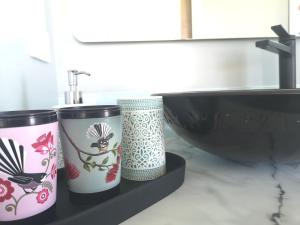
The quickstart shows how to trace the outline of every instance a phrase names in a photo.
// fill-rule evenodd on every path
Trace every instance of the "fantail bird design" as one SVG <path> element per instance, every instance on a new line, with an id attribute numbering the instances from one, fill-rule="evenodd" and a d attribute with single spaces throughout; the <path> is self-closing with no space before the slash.
<path id="1" fill-rule="evenodd" d="M 107 151 L 109 143 L 109 140 L 113 137 L 113 133 L 111 131 L 111 127 L 106 123 L 95 123 L 90 126 L 87 132 L 87 136 L 90 137 L 94 137 L 99 140 L 95 143 L 92 143 L 90 147 L 96 147 L 98 148 L 100 152 Z"/>
<path id="2" fill-rule="evenodd" d="M 0 138 L 0 172 L 4 173 L 4 174 L 8 175 L 8 180 L 17 184 L 28 194 L 28 189 L 33 191 L 42 183 L 42 179 L 46 176 L 46 173 L 24 173 L 24 164 L 26 153 L 23 146 L 12 140 L 13 139 Z"/>

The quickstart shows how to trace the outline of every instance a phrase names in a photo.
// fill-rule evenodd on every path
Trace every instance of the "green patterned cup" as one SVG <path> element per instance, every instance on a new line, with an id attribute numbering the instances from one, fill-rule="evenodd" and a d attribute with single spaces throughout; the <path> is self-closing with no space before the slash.
<path id="1" fill-rule="evenodd" d="M 162 97 L 149 97 L 145 98 L 125 99 L 119 99 L 118 102 L 121 108 L 122 120 L 122 129 L 123 127 L 122 136 L 123 136 L 122 143 L 123 152 L 122 155 L 122 177 L 130 180 L 143 181 L 155 179 L 165 174 L 165 146 L 164 139 L 163 106 Z"/>
<path id="2" fill-rule="evenodd" d="M 120 109 L 117 105 L 101 105 L 99 106 L 87 106 L 63 108 L 59 110 L 59 116 L 61 140 L 65 162 L 65 168 L 69 186 L 69 190 L 74 193 L 84 194 L 88 194 L 107 191 L 119 185 L 121 174 L 120 170 L 121 154 L 121 142 L 122 136 Z"/>

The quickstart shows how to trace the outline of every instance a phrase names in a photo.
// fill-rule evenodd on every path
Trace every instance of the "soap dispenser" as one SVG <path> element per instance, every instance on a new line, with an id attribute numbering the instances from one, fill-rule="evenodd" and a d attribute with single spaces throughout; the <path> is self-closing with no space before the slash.
<path id="1" fill-rule="evenodd" d="M 81 104 L 83 103 L 82 92 L 80 91 L 78 91 L 78 75 L 82 75 L 81 74 L 89 76 L 92 74 L 82 71 L 72 70 L 68 70 L 68 75 L 69 91 L 66 91 L 65 94 L 65 104 Z"/>

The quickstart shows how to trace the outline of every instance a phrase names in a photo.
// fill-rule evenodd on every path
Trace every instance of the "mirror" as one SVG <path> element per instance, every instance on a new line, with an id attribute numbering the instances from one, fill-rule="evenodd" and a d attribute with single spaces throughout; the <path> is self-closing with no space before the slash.
<path id="1" fill-rule="evenodd" d="M 218 0 L 192 0 L 192 5 L 193 39 L 204 39 L 227 38 L 243 38 L 266 37 L 271 37 L 275 36 L 270 27 L 274 25 L 281 24 L 287 31 L 289 27 L 288 24 L 289 1 L 285 0 L 226 0 L 222 1 Z"/>
<path id="2" fill-rule="evenodd" d="M 78 0 L 74 3 L 73 18 L 74 26 L 73 33 L 75 38 L 82 42 L 104 42 L 127 41 L 140 41 L 163 40 L 172 40 L 181 39 L 180 32 L 180 5 L 178 0 L 96 0 Z"/>
<path id="3" fill-rule="evenodd" d="M 218 0 L 108 0 L 77 0 L 73 2 L 73 33 L 75 38 L 81 42 L 114 42 L 172 40 L 195 39 L 247 38 L 256 37 L 271 37 L 275 36 L 270 29 L 271 25 L 281 24 L 288 30 L 288 16 L 289 1 L 285 0 L 226 0 L 222 1 Z"/>

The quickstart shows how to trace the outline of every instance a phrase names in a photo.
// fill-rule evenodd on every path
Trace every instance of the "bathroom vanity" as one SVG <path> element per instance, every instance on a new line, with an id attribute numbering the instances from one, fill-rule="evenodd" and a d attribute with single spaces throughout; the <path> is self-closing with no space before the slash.
<path id="1" fill-rule="evenodd" d="M 249 225 L 257 224 L 262 225 L 296 225 L 300 224 L 299 208 L 300 204 L 299 186 L 300 184 L 300 163 L 286 164 L 277 164 L 272 162 L 261 164 L 244 164 L 232 161 L 222 159 L 218 157 L 197 149 L 183 141 L 178 137 L 173 134 L 168 134 L 166 140 L 167 151 L 173 152 L 182 156 L 186 159 L 187 166 L 185 182 L 182 187 L 169 196 L 149 208 L 125 221 L 122 225 L 162 225 L 166 224 L 171 225 Z"/>

